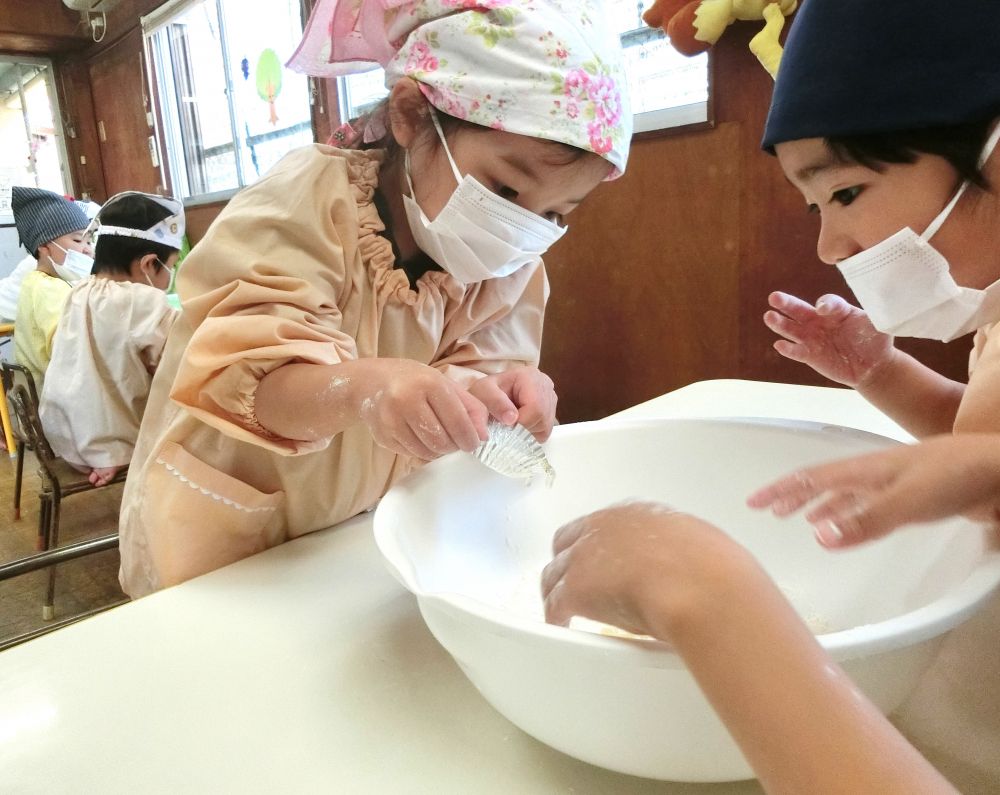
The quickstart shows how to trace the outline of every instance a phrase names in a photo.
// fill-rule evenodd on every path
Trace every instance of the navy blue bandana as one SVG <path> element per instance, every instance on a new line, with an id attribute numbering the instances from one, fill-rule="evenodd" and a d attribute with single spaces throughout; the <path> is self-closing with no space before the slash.
<path id="1" fill-rule="evenodd" d="M 806 0 L 792 21 L 778 75 L 761 148 L 771 151 L 776 143 L 801 139 L 914 130 L 987 120 L 1000 115 L 1000 1 L 990 0 Z"/>

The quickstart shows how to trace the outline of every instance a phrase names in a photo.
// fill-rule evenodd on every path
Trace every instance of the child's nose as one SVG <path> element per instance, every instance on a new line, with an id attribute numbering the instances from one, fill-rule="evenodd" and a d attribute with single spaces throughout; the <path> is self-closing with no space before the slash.
<path id="1" fill-rule="evenodd" d="M 860 252 L 862 248 L 856 241 L 834 222 L 824 218 L 821 223 L 821 227 L 817 242 L 817 255 L 822 262 L 829 265 L 834 265 L 843 260 Z"/>

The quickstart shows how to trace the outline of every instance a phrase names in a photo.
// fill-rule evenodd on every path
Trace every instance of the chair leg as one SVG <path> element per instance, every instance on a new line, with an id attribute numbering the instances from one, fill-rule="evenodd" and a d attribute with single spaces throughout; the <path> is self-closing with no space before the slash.
<path id="1" fill-rule="evenodd" d="M 50 494 L 42 492 L 39 496 L 39 508 L 38 533 L 35 546 L 37 551 L 43 551 L 47 549 L 49 533 L 49 510 L 51 503 Z"/>
<path id="2" fill-rule="evenodd" d="M 23 474 L 23 468 L 25 453 L 25 442 L 18 442 L 16 446 L 16 451 L 17 455 L 15 481 L 14 494 L 14 517 L 15 521 L 20 520 L 21 516 L 20 504 Z"/>
<path id="3" fill-rule="evenodd" d="M 58 537 L 60 514 L 60 500 L 57 494 L 52 494 L 50 513 L 49 544 L 48 548 L 53 549 L 58 546 Z M 53 565 L 49 569 L 48 583 L 46 596 L 46 600 L 43 606 L 43 620 L 51 620 L 54 616 L 54 602 L 57 566 Z"/>

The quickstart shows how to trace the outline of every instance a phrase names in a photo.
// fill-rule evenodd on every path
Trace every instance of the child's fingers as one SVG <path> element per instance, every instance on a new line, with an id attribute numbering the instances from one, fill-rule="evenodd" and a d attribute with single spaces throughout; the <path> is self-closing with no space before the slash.
<path id="1" fill-rule="evenodd" d="M 456 388 L 428 394 L 428 402 L 447 442 L 447 449 L 438 449 L 441 454 L 457 449 L 467 452 L 473 452 L 485 437 L 485 407 L 462 388 Z M 477 421 L 482 427 L 483 435 L 477 425 Z M 467 404 L 466 397 L 471 399 Z"/>
<path id="2" fill-rule="evenodd" d="M 814 306 L 794 296 L 781 292 L 772 292 L 767 299 L 770 306 L 795 321 L 805 323 L 813 319 L 817 313 Z"/>
<path id="3" fill-rule="evenodd" d="M 544 597 L 544 612 L 546 622 L 554 625 L 567 626 L 572 618 L 576 613 L 569 593 L 563 581 L 558 579 Z"/>
<path id="4" fill-rule="evenodd" d="M 793 342 L 803 342 L 802 325 L 775 311 L 769 311 L 764 314 L 763 319 L 766 326 L 772 331 L 780 335 Z"/>
<path id="5" fill-rule="evenodd" d="M 495 380 L 488 378 L 477 384 L 476 396 L 486 408 L 490 415 L 506 425 L 512 425 L 518 421 L 518 408 L 507 394 Z"/>
<path id="6" fill-rule="evenodd" d="M 835 294 L 825 294 L 817 300 L 815 308 L 816 313 L 826 318 L 835 319 L 840 319 L 848 316 L 855 308 L 841 297 Z"/>
<path id="7" fill-rule="evenodd" d="M 870 490 L 885 485 L 892 477 L 891 458 L 895 451 L 871 454 L 858 458 L 844 459 L 796 471 L 759 489 L 747 498 L 748 506 L 760 509 L 769 507 L 781 515 L 787 515 L 811 500 L 826 492 L 838 490 Z"/>
<path id="8" fill-rule="evenodd" d="M 941 517 L 942 513 L 933 503 L 933 498 L 901 489 L 898 484 L 870 497 L 859 504 L 852 505 L 848 500 L 831 505 L 830 510 L 821 512 L 822 517 L 813 523 L 816 530 L 816 536 L 822 545 L 832 548 L 848 547 L 883 537 L 899 527 L 908 523 Z"/>
<path id="9" fill-rule="evenodd" d="M 822 521 L 829 520 L 840 523 L 845 521 L 849 518 L 860 515 L 868 508 L 870 495 L 864 494 L 854 490 L 833 491 L 821 501 L 806 512 L 805 519 L 814 525 Z"/>
<path id="10" fill-rule="evenodd" d="M 564 525 L 557 530 L 553 537 L 552 544 L 553 554 L 558 555 L 573 545 L 582 537 L 591 531 L 591 525 L 593 514 L 583 516 Z"/>
<path id="11" fill-rule="evenodd" d="M 800 363 L 810 365 L 814 359 L 809 349 L 804 344 L 791 342 L 787 340 L 778 340 L 773 343 L 773 348 L 784 357 Z"/>
<path id="12" fill-rule="evenodd" d="M 487 425 L 490 414 L 489 410 L 481 401 L 466 390 L 456 385 L 455 393 L 475 431 L 477 438 L 476 446 L 489 438 Z"/>
<path id="13" fill-rule="evenodd" d="M 428 461 L 432 460 L 438 456 L 426 447 L 414 433 L 405 421 L 400 421 L 390 426 L 371 426 L 373 438 L 377 444 L 395 452 L 404 454 L 421 460 Z"/>
<path id="14" fill-rule="evenodd" d="M 541 589 L 543 598 L 547 598 L 549 594 L 560 580 L 562 579 L 569 564 L 570 556 L 568 550 L 563 550 L 552 559 L 545 567 L 542 572 L 541 579 Z"/>
<path id="15" fill-rule="evenodd" d="M 555 419 L 554 413 L 555 401 L 546 400 L 543 396 L 542 401 L 530 402 L 520 407 L 518 415 L 518 422 L 534 435 L 539 442 L 545 442 L 551 434 Z"/>

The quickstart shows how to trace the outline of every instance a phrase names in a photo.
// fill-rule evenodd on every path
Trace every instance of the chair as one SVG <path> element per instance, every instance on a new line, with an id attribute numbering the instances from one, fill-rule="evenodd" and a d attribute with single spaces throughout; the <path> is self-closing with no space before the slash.
<path id="1" fill-rule="evenodd" d="M 62 459 L 54 455 L 45 437 L 36 407 L 26 386 L 18 382 L 8 391 L 7 396 L 19 426 L 26 435 L 26 445 L 35 452 L 39 465 L 38 473 L 41 480 L 39 522 L 39 536 L 42 540 L 41 550 L 56 549 L 58 542 L 61 502 L 64 498 L 98 488 L 90 483 L 87 474 L 79 471 Z M 54 603 L 56 568 L 53 564 L 50 568 L 46 600 L 43 606 L 43 619 L 48 620 L 54 617 Z M 127 474 L 127 467 L 123 467 L 109 483 L 123 483 Z"/>
<path id="2" fill-rule="evenodd" d="M 23 464 L 26 449 L 33 450 L 28 441 L 26 433 L 20 426 L 15 417 L 9 416 L 9 426 L 16 448 L 16 467 L 14 497 L 14 521 L 20 520 L 21 516 L 20 503 L 23 473 Z M 39 403 L 39 397 L 31 371 L 20 365 L 2 361 L 0 365 L 0 378 L 5 396 L 17 382 L 25 385 L 32 405 L 37 414 Z M 35 548 L 41 551 L 43 539 L 40 535 Z M 4 407 L 8 407 L 8 403 L 4 400 Z M 10 448 L 8 452 L 15 453 Z"/>
<path id="3" fill-rule="evenodd" d="M 2 424 L 4 439 L 9 455 L 13 458 L 16 441 L 14 438 L 13 430 L 9 413 L 9 408 L 5 399 L 0 400 L 0 424 Z M 13 339 L 14 327 L 14 323 L 0 323 L 0 348 L 10 343 Z"/>

